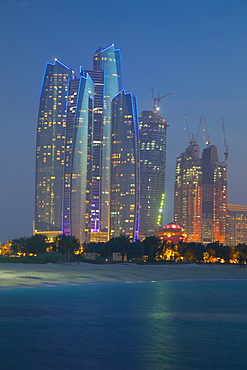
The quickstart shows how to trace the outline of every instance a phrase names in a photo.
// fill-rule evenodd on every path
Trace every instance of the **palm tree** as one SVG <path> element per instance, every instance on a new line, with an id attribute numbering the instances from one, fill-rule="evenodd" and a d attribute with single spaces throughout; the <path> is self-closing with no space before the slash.
<path id="1" fill-rule="evenodd" d="M 146 237 L 143 241 L 144 246 L 147 251 L 149 261 L 150 260 L 154 259 L 154 258 L 156 254 L 156 249 L 160 244 L 160 239 L 153 235 L 153 236 Z M 155 253 L 154 251 L 155 249 Z"/>
<path id="2" fill-rule="evenodd" d="M 130 236 L 123 234 L 120 233 L 118 237 L 115 237 L 115 240 L 120 247 L 121 247 L 121 251 L 120 253 L 122 257 L 122 263 L 124 262 L 124 258 L 126 254 L 127 250 L 127 247 L 130 243 Z"/>
<path id="3" fill-rule="evenodd" d="M 74 236 L 68 235 L 61 235 L 59 238 L 59 247 L 57 247 L 63 251 L 67 257 L 68 266 L 70 263 L 70 253 L 73 252 L 80 247 L 80 243 L 78 239 Z"/>

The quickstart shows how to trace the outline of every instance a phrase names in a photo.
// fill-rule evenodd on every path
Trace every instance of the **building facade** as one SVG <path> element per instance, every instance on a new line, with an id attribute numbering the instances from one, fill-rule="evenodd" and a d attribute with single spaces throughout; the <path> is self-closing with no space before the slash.
<path id="1" fill-rule="evenodd" d="M 203 150 L 202 157 L 200 159 L 199 147 L 196 143 L 191 143 L 184 153 L 177 158 L 176 165 L 175 185 L 174 194 L 174 218 L 175 222 L 180 224 L 188 235 L 190 241 L 208 243 L 216 241 L 224 244 L 226 236 L 226 216 L 227 194 L 227 186 L 226 167 L 224 163 L 220 162 L 219 163 L 217 149 L 213 144 Z"/>
<path id="2" fill-rule="evenodd" d="M 189 236 L 191 240 L 199 242 L 202 237 L 202 174 L 201 161 L 199 157 L 199 146 L 195 144 L 190 144 L 186 151 L 177 158 L 176 163 L 175 185 L 174 194 L 174 220 L 181 225 Z"/>
<path id="3" fill-rule="evenodd" d="M 202 155 L 202 243 L 209 243 L 214 241 L 218 241 L 221 243 L 225 243 L 226 239 L 226 227 L 227 205 L 227 178 L 226 167 L 224 163 L 220 162 L 219 163 L 217 149 L 213 144 L 204 149 Z"/>
<path id="4" fill-rule="evenodd" d="M 91 199 L 91 227 L 89 239 L 96 242 L 100 239 L 101 241 L 103 234 L 109 235 L 107 233 L 101 232 L 101 199 L 102 159 L 103 133 L 103 123 L 104 101 L 104 70 L 86 70 L 85 72 L 89 74 L 92 79 L 94 83 L 94 104 L 92 138 L 92 176 Z"/>
<path id="5" fill-rule="evenodd" d="M 119 236 L 119 234 L 124 234 L 128 236 L 134 241 L 138 240 L 139 218 L 139 194 L 140 188 L 139 153 L 139 133 L 136 98 L 130 93 L 126 93 L 123 89 L 120 93 L 115 96 L 112 102 L 112 119 L 111 142 L 111 180 L 110 203 L 110 222 L 111 237 Z"/>
<path id="6" fill-rule="evenodd" d="M 63 215 L 62 233 L 66 235 L 71 235 L 71 193 L 72 171 L 72 157 L 74 137 L 75 123 L 76 114 L 78 103 L 78 93 L 80 81 L 79 77 L 74 79 L 70 80 L 68 96 L 67 103 L 67 115 L 65 137 L 65 151 L 64 172 L 63 187 L 64 185 L 63 204 Z"/>
<path id="7" fill-rule="evenodd" d="M 152 235 L 155 235 L 158 229 L 162 224 L 162 218 L 164 209 L 165 193 L 166 156 L 167 129 L 168 125 L 165 119 L 159 116 L 158 112 L 154 110 L 155 111 L 143 111 L 139 119 L 140 123 L 140 176 L 141 180 L 140 195 L 140 228 L 139 232 L 141 238 Z"/>
<path id="8" fill-rule="evenodd" d="M 110 194 L 110 156 L 111 150 L 110 146 L 111 140 L 111 104 L 112 100 L 122 89 L 122 74 L 121 55 L 119 49 L 115 49 L 114 44 L 104 49 L 99 47 L 93 54 L 93 71 L 103 71 L 104 75 L 103 96 L 103 120 L 101 130 L 102 139 L 101 140 L 101 180 L 99 185 L 100 187 L 101 198 L 100 213 L 100 230 L 101 230 L 109 235 L 109 216 Z"/>
<path id="9" fill-rule="evenodd" d="M 67 99 L 69 83 L 73 76 L 73 71 L 59 61 L 55 61 L 54 64 L 47 64 L 42 85 L 39 108 L 37 132 L 36 153 L 36 170 L 35 193 L 35 226 L 34 224 L 35 233 L 54 234 L 62 233 L 63 184 L 64 168 L 65 135 L 67 114 Z"/>
<path id="10" fill-rule="evenodd" d="M 228 204 L 227 207 L 227 211 L 226 234 L 227 236 L 226 241 L 227 245 L 234 246 L 238 245 L 239 243 L 243 244 L 243 243 L 247 244 L 247 206 L 238 205 L 232 204 Z"/>
<path id="11" fill-rule="evenodd" d="M 94 85 L 90 76 L 87 73 L 85 76 L 81 76 L 78 92 L 77 108 L 75 118 L 75 125 L 73 139 L 73 145 L 71 167 L 71 210 L 70 214 L 71 230 L 71 234 L 77 237 L 81 242 L 85 242 L 89 240 L 91 208 L 91 204 L 92 164 L 92 135 L 94 100 Z"/>

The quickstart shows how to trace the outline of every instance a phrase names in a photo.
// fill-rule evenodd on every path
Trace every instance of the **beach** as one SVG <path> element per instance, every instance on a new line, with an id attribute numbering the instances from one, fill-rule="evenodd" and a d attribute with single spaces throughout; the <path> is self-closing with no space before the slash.
<path id="1" fill-rule="evenodd" d="M 18 288 L 32 286 L 44 286 L 55 285 L 105 283 L 137 283 L 158 282 L 171 281 L 194 280 L 212 280 L 247 279 L 247 268 L 241 268 L 237 265 L 230 265 L 188 264 L 138 265 L 133 263 L 117 264 L 93 264 L 89 263 L 53 264 L 51 263 L 43 264 L 0 263 L 0 287 L 3 288 L 13 287 Z"/>

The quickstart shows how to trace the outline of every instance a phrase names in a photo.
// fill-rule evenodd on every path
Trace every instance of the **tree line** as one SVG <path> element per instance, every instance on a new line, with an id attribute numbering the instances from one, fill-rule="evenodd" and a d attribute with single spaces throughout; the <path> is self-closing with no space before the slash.
<path id="1" fill-rule="evenodd" d="M 128 261 L 133 260 L 151 262 L 160 262 L 164 261 L 177 262 L 218 263 L 216 262 L 227 263 L 238 263 L 244 265 L 247 263 L 247 246 L 245 243 L 234 246 L 227 246 L 217 242 L 206 244 L 191 242 L 187 243 L 179 242 L 177 245 L 169 242 L 162 242 L 155 236 L 150 236 L 141 241 L 136 242 L 132 242 L 129 237 L 124 234 L 120 234 L 119 236 L 112 238 L 107 242 L 92 242 L 81 245 L 77 237 L 61 235 L 55 238 L 53 242 L 49 242 L 47 237 L 43 235 L 37 234 L 30 237 L 23 237 L 13 240 L 4 246 L 0 246 L 0 254 L 5 255 L 13 254 L 16 255 L 31 255 L 44 256 L 45 252 L 60 253 L 69 264 L 71 258 L 85 259 L 86 253 L 95 253 L 100 260 L 112 259 L 113 252 L 118 253 L 122 256 L 122 262 L 126 256 Z"/>

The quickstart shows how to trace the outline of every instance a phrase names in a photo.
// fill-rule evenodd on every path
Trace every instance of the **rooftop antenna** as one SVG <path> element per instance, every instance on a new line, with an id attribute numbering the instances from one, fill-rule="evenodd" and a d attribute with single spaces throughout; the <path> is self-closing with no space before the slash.
<path id="1" fill-rule="evenodd" d="M 162 98 L 163 100 L 163 98 L 168 96 L 174 94 L 174 92 L 172 92 L 168 94 L 162 96 L 161 97 L 159 93 L 158 95 L 159 96 L 155 98 L 154 96 L 154 92 L 153 88 L 151 88 L 152 92 L 153 104 L 153 110 L 157 112 L 158 111 L 160 110 L 160 102 Z"/>

